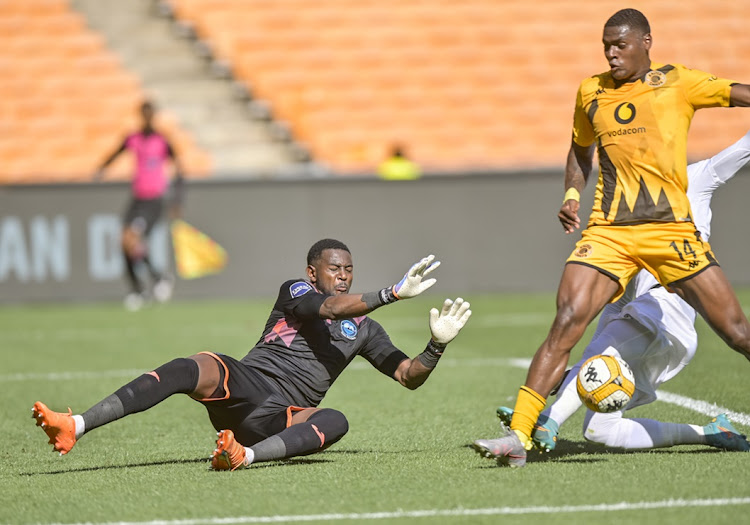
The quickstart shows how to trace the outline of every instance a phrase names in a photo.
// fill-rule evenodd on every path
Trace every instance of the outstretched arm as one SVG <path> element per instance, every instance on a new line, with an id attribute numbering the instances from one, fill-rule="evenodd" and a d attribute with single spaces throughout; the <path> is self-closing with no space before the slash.
<path id="1" fill-rule="evenodd" d="M 739 140 L 729 147 L 723 150 L 709 160 L 712 171 L 715 176 L 717 184 L 711 189 L 715 189 L 720 184 L 725 183 L 736 175 L 738 171 L 744 167 L 750 160 L 750 130 Z M 689 184 L 694 183 L 690 179 Z"/>
<path id="2" fill-rule="evenodd" d="M 563 226 L 566 234 L 572 233 L 581 226 L 578 214 L 580 203 L 580 193 L 584 189 L 592 168 L 594 148 L 593 144 L 586 147 L 578 145 L 575 141 L 571 141 L 571 145 L 567 159 L 565 173 L 565 194 L 563 204 L 558 214 L 558 218 Z"/>
<path id="3" fill-rule="evenodd" d="M 730 106 L 737 107 L 750 107 L 750 85 L 746 84 L 736 84 L 731 87 L 730 96 Z"/>
<path id="4" fill-rule="evenodd" d="M 711 222 L 712 216 L 711 203 L 714 192 L 737 174 L 740 169 L 750 162 L 750 132 L 747 132 L 741 139 L 711 158 L 689 165 L 687 169 L 689 183 L 687 193 L 690 202 L 693 219 L 704 240 L 708 240 L 711 233 Z"/>
<path id="5" fill-rule="evenodd" d="M 120 147 L 111 153 L 95 172 L 92 178 L 96 181 L 100 180 L 104 175 L 104 171 L 126 148 L 126 142 L 123 142 Z"/>
<path id="6" fill-rule="evenodd" d="M 466 302 L 461 297 L 455 300 L 445 299 L 441 312 L 434 308 L 430 312 L 430 322 L 431 338 L 423 352 L 414 359 L 406 359 L 401 362 L 394 374 L 394 378 L 405 387 L 414 390 L 425 382 L 441 357 L 448 343 L 455 338 L 471 316 L 470 303 Z"/>
<path id="7" fill-rule="evenodd" d="M 383 289 L 378 292 L 370 292 L 363 294 L 341 294 L 327 297 L 320 306 L 319 314 L 322 319 L 344 319 L 368 314 L 379 307 L 399 300 L 415 297 L 433 286 L 436 282 L 436 278 L 424 279 L 440 265 L 440 261 L 434 261 L 435 255 L 429 255 L 413 265 L 400 281 L 395 285 Z"/>

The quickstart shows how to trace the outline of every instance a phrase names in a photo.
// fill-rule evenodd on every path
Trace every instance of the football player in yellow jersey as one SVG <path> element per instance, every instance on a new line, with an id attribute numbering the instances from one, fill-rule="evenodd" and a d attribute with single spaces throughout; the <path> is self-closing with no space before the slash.
<path id="1" fill-rule="evenodd" d="M 558 215 L 566 234 L 580 228 L 579 199 L 592 168 L 595 147 L 598 153 L 600 170 L 590 222 L 564 268 L 557 295 L 557 313 L 548 335 L 531 362 L 525 385 L 520 388 L 508 434 L 497 439 L 479 440 L 473 445 L 483 456 L 497 459 L 498 464 L 519 467 L 526 463 L 526 451 L 533 447 L 529 437 L 552 389 L 561 381 L 572 349 L 601 308 L 622 294 L 627 283 L 642 267 L 650 271 L 665 288 L 677 293 L 701 315 L 729 346 L 750 360 L 750 326 L 730 284 L 693 222 L 687 197 L 686 146 L 688 129 L 695 110 L 708 107 L 750 106 L 750 85 L 736 83 L 679 65 L 653 63 L 649 56 L 652 40 L 649 23 L 642 13 L 634 9 L 622 9 L 606 21 L 603 32 L 604 53 L 611 69 L 584 80 L 579 88 L 575 110 L 572 142 L 565 169 L 565 198 Z"/>

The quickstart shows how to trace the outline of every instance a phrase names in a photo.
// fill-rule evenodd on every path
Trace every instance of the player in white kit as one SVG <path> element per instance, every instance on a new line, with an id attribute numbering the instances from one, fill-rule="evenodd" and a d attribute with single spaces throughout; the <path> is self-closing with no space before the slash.
<path id="1" fill-rule="evenodd" d="M 584 361 L 593 355 L 602 354 L 619 355 L 630 365 L 635 376 L 636 390 L 625 411 L 657 400 L 656 391 L 661 384 L 677 375 L 693 359 L 697 346 L 697 334 L 694 326 L 696 312 L 676 294 L 666 291 L 647 270 L 642 270 L 629 283 L 623 297 L 603 310 L 595 333 L 581 359 L 563 379 L 556 402 L 541 413 L 531 437 L 536 447 L 549 452 L 555 447 L 559 428 L 582 404 L 576 390 L 576 377 Z M 609 446 L 633 450 L 666 447 L 683 444 L 704 444 L 727 450 L 750 451 L 750 443 L 731 424 L 723 413 L 705 426 L 671 423 L 641 418 L 623 418 L 623 411 L 599 413 L 588 410 L 583 425 L 584 439 Z M 688 196 L 696 226 L 703 240 L 709 239 L 712 213 L 710 205 L 714 191 L 734 176 L 750 159 L 750 131 L 742 139 L 713 157 L 688 166 Z M 497 416 L 508 425 L 514 410 L 499 406 Z M 490 440 L 478 440 L 474 448 L 481 448 L 481 442 Z"/>

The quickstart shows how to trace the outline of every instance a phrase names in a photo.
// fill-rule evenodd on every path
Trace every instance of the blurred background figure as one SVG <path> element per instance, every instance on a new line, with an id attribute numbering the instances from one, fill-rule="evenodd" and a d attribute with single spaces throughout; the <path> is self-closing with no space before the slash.
<path id="1" fill-rule="evenodd" d="M 414 162 L 407 158 L 403 145 L 396 144 L 392 147 L 390 156 L 379 165 L 377 171 L 379 177 L 388 180 L 414 180 L 421 177 L 421 171 L 419 166 Z"/>
<path id="2" fill-rule="evenodd" d="M 151 297 L 159 302 L 166 302 L 171 298 L 173 287 L 173 278 L 160 272 L 149 259 L 148 248 L 148 238 L 154 226 L 162 216 L 165 201 L 169 188 L 168 164 L 171 160 L 174 168 L 174 184 L 169 215 L 172 220 L 180 217 L 184 186 L 181 165 L 168 140 L 153 128 L 155 105 L 147 100 L 141 106 L 142 126 L 140 130 L 127 136 L 119 148 L 104 161 L 94 176 L 97 181 L 104 176 L 105 170 L 119 155 L 127 150 L 133 154 L 135 163 L 131 186 L 131 199 L 123 218 L 122 245 L 127 278 L 130 288 L 124 302 L 126 309 L 132 311 L 139 310 Z M 148 290 L 139 276 L 140 266 L 145 266 L 151 278 L 152 288 Z"/>

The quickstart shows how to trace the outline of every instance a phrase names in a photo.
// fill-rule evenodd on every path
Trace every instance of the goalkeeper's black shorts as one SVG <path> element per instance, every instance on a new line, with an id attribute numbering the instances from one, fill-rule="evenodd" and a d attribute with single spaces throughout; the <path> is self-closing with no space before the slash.
<path id="1" fill-rule="evenodd" d="M 202 352 L 216 359 L 221 372 L 220 386 L 211 398 L 199 400 L 207 409 L 211 422 L 216 430 L 231 429 L 239 443 L 248 447 L 268 437 L 279 433 L 290 425 L 293 413 L 305 408 L 292 405 L 285 395 L 262 373 L 255 369 L 246 365 L 227 355 Z"/>

